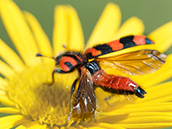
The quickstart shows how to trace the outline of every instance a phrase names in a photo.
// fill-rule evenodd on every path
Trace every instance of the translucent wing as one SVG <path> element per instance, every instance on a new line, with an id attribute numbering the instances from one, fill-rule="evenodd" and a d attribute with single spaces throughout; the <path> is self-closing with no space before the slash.
<path id="1" fill-rule="evenodd" d="M 151 73 L 155 71 L 160 68 L 162 64 L 164 64 L 166 59 L 166 55 L 156 50 L 146 49 L 142 49 L 144 50 L 140 50 L 123 54 L 112 57 L 102 58 L 98 58 L 95 60 L 99 61 L 100 65 L 107 68 L 107 67 L 110 68 L 118 69 L 119 70 L 130 75 L 139 75 Z"/>
<path id="2" fill-rule="evenodd" d="M 71 110 L 70 114 L 69 119 L 71 118 L 78 119 L 78 118 L 82 120 L 92 117 L 94 117 L 94 115 L 96 108 L 96 98 L 95 94 L 92 80 L 90 72 L 85 68 L 83 66 L 81 69 L 81 76 L 79 81 L 79 85 L 78 88 L 75 88 L 73 94 L 72 92 L 71 101 Z M 77 83 L 75 82 L 74 82 L 75 84 L 73 86 Z"/>

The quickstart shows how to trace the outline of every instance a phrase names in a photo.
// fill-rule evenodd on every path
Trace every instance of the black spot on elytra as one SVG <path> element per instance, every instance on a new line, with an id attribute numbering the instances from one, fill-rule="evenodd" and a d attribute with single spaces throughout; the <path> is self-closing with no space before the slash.
<path id="1" fill-rule="evenodd" d="M 120 43 L 124 44 L 123 45 L 123 49 L 126 48 L 132 47 L 137 45 L 133 42 L 134 36 L 128 36 L 120 39 Z"/>

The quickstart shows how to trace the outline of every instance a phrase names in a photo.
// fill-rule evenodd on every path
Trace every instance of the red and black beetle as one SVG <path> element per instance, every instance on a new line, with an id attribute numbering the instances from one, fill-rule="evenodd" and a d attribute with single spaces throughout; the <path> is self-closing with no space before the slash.
<path id="1" fill-rule="evenodd" d="M 94 92 L 95 87 L 101 87 L 105 91 L 109 92 L 113 94 L 133 94 L 140 98 L 144 98 L 145 91 L 136 83 L 127 77 L 120 76 L 107 74 L 101 67 L 101 65 L 106 65 L 115 69 L 119 69 L 119 70 L 128 74 L 136 75 L 145 74 L 153 72 L 161 67 L 161 65 L 165 63 L 166 55 L 159 52 L 160 51 L 149 49 L 143 49 L 132 52 L 122 54 L 111 57 L 107 57 L 103 58 L 101 56 L 121 50 L 140 45 L 154 44 L 154 42 L 144 36 L 128 36 L 120 39 L 103 44 L 98 45 L 87 49 L 84 54 L 74 51 L 68 51 L 54 58 L 56 62 L 56 65 L 61 67 L 61 69 L 55 69 L 52 74 L 52 83 L 54 83 L 54 73 L 69 73 L 76 69 L 77 69 L 80 75 L 80 78 L 75 80 L 72 86 L 71 91 L 72 94 L 71 99 L 71 109 L 68 120 L 72 117 L 75 118 L 79 118 L 83 119 L 88 118 L 95 115 L 96 105 L 96 96 Z M 79 79 L 79 85 L 76 90 L 76 83 Z M 44 56 L 38 53 L 37 56 Z"/>

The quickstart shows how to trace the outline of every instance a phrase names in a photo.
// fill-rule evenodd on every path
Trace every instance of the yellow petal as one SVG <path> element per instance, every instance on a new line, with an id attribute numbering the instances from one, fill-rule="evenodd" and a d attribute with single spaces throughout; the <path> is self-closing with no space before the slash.
<path id="1" fill-rule="evenodd" d="M 1 45 L 0 50 L 0 55 L 12 68 L 16 71 L 22 71 L 24 68 L 24 64 L 23 63 L 17 54 L 10 48 L 0 39 L 0 47 Z"/>
<path id="2" fill-rule="evenodd" d="M 8 82 L 6 79 L 0 78 L 0 87 L 4 87 L 7 86 Z"/>
<path id="3" fill-rule="evenodd" d="M 170 22 L 166 24 L 155 30 L 148 35 L 148 38 L 152 39 L 156 44 L 158 48 L 159 51 L 162 52 L 166 51 L 172 44 L 172 35 L 171 37 L 172 31 L 172 22 Z"/>
<path id="4" fill-rule="evenodd" d="M 6 95 L 6 92 L 4 90 L 0 90 L 0 95 Z"/>
<path id="5" fill-rule="evenodd" d="M 55 9 L 54 23 L 53 38 L 53 42 L 54 54 L 56 54 L 65 50 L 65 47 L 64 49 L 63 45 L 67 46 L 68 40 L 69 40 L 68 37 L 69 30 L 67 29 L 69 29 L 67 16 L 66 8 L 63 6 L 57 6 Z"/>
<path id="6" fill-rule="evenodd" d="M 103 129 L 107 129 L 108 128 L 108 129 L 125 129 L 125 128 L 123 128 L 122 126 L 119 126 L 114 124 L 108 124 L 108 123 L 101 123 L 102 122 L 94 123 L 94 124 L 90 124 L 88 123 L 88 125 L 90 125 L 91 127 L 89 127 L 89 129 L 96 129 L 96 128 L 99 129 L 100 128 L 100 129 L 103 128 Z M 92 126 L 94 126 L 92 127 Z M 95 127 L 94 127 L 95 126 Z"/>
<path id="7" fill-rule="evenodd" d="M 44 125 L 41 125 L 37 123 L 38 124 L 35 124 L 32 126 L 26 129 L 47 129 L 47 127 L 44 123 Z"/>
<path id="8" fill-rule="evenodd" d="M 127 105 L 122 107 L 115 110 L 114 110 L 107 112 L 103 112 L 102 114 L 106 116 L 107 115 L 111 115 L 111 116 L 115 115 L 119 115 L 120 112 L 121 116 L 123 114 L 139 112 L 161 112 L 159 111 L 163 112 L 161 111 L 165 112 L 166 111 L 171 112 L 172 110 L 172 103 L 168 102 L 165 102 L 161 103 L 147 103 L 133 104 Z"/>
<path id="9" fill-rule="evenodd" d="M 69 27 L 69 41 L 67 47 L 67 49 L 71 50 L 82 51 L 84 50 L 84 39 L 81 25 L 80 21 L 78 17 L 77 13 L 73 7 L 69 6 L 68 5 L 67 13 L 68 11 Z"/>
<path id="10" fill-rule="evenodd" d="M 163 128 L 167 127 L 171 127 L 172 123 L 137 123 L 131 124 L 133 123 L 127 124 L 123 124 L 125 123 L 120 124 L 119 122 L 119 124 L 117 123 L 113 124 L 101 123 L 103 126 L 103 124 L 108 126 L 109 127 L 108 128 L 112 128 L 113 129 L 113 126 L 118 128 L 119 126 L 119 129 L 124 129 L 128 128 L 133 129 L 131 128 L 136 129 L 147 129 L 145 128 L 152 129 Z M 91 128 L 92 129 L 99 129 L 99 127 L 97 126 L 93 127 L 89 127 L 89 129 Z M 107 128 L 107 127 L 106 127 L 105 127 L 102 129 Z M 100 128 L 102 128 L 101 126 Z"/>
<path id="11" fill-rule="evenodd" d="M 38 51 L 35 41 L 31 32 L 26 22 L 22 13 L 15 3 L 13 1 L 9 0 L 2 0 L 1 2 L 0 0 L 0 4 L 1 14 L 2 20 L 7 31 L 15 46 L 22 58 L 27 65 L 32 65 L 38 63 L 39 59 L 35 57 L 35 55 Z"/>
<path id="12" fill-rule="evenodd" d="M 163 98 L 170 97 L 170 95 L 172 99 L 172 87 L 169 87 L 172 85 L 172 81 L 164 83 L 163 83 L 159 85 L 154 86 L 146 89 L 146 91 L 147 93 L 145 98 L 143 99 L 139 99 L 136 101 L 140 103 L 141 101 L 142 103 L 145 102 L 149 102 L 149 101 L 153 102 L 157 101 L 156 102 L 160 99 L 161 101 Z M 165 99 L 164 100 L 165 102 Z"/>
<path id="13" fill-rule="evenodd" d="M 136 113 L 131 113 L 130 112 L 129 117 L 137 117 L 138 116 L 143 117 L 146 116 L 144 117 L 149 116 L 159 116 L 166 117 L 164 116 L 172 117 L 172 113 L 170 112 L 134 112 Z"/>
<path id="14" fill-rule="evenodd" d="M 150 129 L 155 129 L 160 128 L 171 127 L 172 125 L 172 123 L 143 123 L 137 124 L 133 123 L 135 124 L 116 124 L 118 125 L 126 128 L 133 129 L 147 129 L 145 128 Z"/>
<path id="15" fill-rule="evenodd" d="M 90 129 L 106 129 L 106 128 L 95 126 L 91 127 L 88 128 Z"/>
<path id="16" fill-rule="evenodd" d="M 115 35 L 114 39 L 117 39 L 125 36 L 132 35 L 142 35 L 144 31 L 144 26 L 143 22 L 138 18 L 136 17 L 132 17 L 130 18 L 125 22 L 124 23 L 120 28 L 119 30 Z"/>
<path id="17" fill-rule="evenodd" d="M 14 127 L 27 121 L 29 120 L 25 117 L 21 115 L 10 115 L 12 116 L 8 116 L 2 117 L 0 119 L 0 128 L 3 129 L 8 129 Z"/>
<path id="18" fill-rule="evenodd" d="M 15 114 L 19 113 L 20 111 L 15 108 L 11 107 L 0 107 L 0 113 L 4 113 Z"/>
<path id="19" fill-rule="evenodd" d="M 167 128 L 169 125 L 169 123 L 171 123 L 172 116 L 171 112 L 164 113 L 162 112 L 144 112 L 140 113 L 136 111 L 136 112 L 128 114 L 128 115 L 115 116 L 113 117 L 112 115 L 108 117 L 103 118 L 102 120 L 100 119 L 99 121 L 107 121 L 107 123 L 110 123 L 109 125 L 113 127 L 113 125 L 125 128 L 126 127 L 122 125 L 128 124 L 133 125 L 129 128 L 134 128 L 135 123 L 139 128 L 139 124 L 140 125 L 144 124 L 148 126 L 148 127 L 152 127 L 147 125 L 149 125 L 150 122 L 151 124 L 158 123 L 168 123 L 168 124 Z M 112 124 L 112 123 L 114 123 L 116 124 Z"/>
<path id="20" fill-rule="evenodd" d="M 113 35 L 114 35 L 118 28 L 120 24 L 121 20 L 121 14 L 120 10 L 118 6 L 112 3 L 109 3 L 105 8 L 99 20 L 94 29 L 92 34 L 91 35 L 89 40 L 88 41 L 86 48 L 91 47 L 99 43 L 102 43 L 112 40 Z"/>
<path id="21" fill-rule="evenodd" d="M 15 71 L 14 73 L 14 70 L 5 63 L 2 61 L 0 61 L 0 73 L 4 76 L 8 78 L 14 75 Z"/>
<path id="22" fill-rule="evenodd" d="M 30 122 L 26 122 L 17 127 L 16 129 L 27 129 L 35 125 L 37 125 L 37 122 L 32 122 L 28 121 Z"/>
<path id="23" fill-rule="evenodd" d="M 11 101 L 9 99 L 6 95 L 1 95 L 0 97 L 0 101 L 3 105 L 10 106 L 14 106 L 14 103 Z"/>
<path id="24" fill-rule="evenodd" d="M 142 123 L 166 123 L 164 122 L 169 123 L 172 121 L 172 117 L 166 116 L 148 116 L 142 117 L 138 116 L 136 117 L 129 117 L 119 122 L 120 123 L 128 124 L 132 123 L 136 123 L 134 124 L 139 123 L 137 124 Z"/>
<path id="25" fill-rule="evenodd" d="M 65 49 L 69 50 L 73 50 L 82 51 L 84 47 L 84 41 L 83 34 L 80 22 L 77 14 L 75 10 L 70 6 L 67 7 L 63 6 L 57 6 L 55 9 L 54 29 L 53 36 L 53 43 L 55 54 L 56 54 L 65 50 Z M 67 47 L 65 48 L 64 49 L 64 44 Z"/>
<path id="26" fill-rule="evenodd" d="M 172 100 L 172 95 L 167 95 L 169 96 L 164 96 L 161 98 L 159 98 L 152 101 L 154 102 L 167 102 Z"/>
<path id="27" fill-rule="evenodd" d="M 53 54 L 50 42 L 47 36 L 43 30 L 41 26 L 37 20 L 32 14 L 28 12 L 24 12 L 24 14 L 31 28 L 37 42 L 38 47 L 39 51 L 38 52 L 48 56 L 52 56 Z M 45 61 L 50 61 L 49 59 L 45 58 L 42 59 Z"/>
<path id="28" fill-rule="evenodd" d="M 44 125 L 41 125 L 36 122 L 27 122 L 17 127 L 16 129 L 47 129 L 47 125 L 43 124 Z"/>
<path id="29" fill-rule="evenodd" d="M 22 125 L 19 126 L 14 129 L 28 129 Z"/>

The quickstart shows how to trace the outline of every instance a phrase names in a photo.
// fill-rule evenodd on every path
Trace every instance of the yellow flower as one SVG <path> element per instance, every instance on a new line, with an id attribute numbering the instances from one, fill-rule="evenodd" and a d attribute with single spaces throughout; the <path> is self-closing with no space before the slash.
<path id="1" fill-rule="evenodd" d="M 49 56 L 55 55 L 66 50 L 71 50 L 84 51 L 84 41 L 81 26 L 76 11 L 70 6 L 57 6 L 55 9 L 55 13 L 53 37 L 53 50 L 50 44 L 49 40 L 34 16 L 28 12 L 22 12 L 12 0 L 0 0 L 0 16 L 9 35 L 18 53 L 17 54 L 0 39 L 0 55 L 3 60 L 0 61 L 0 73 L 4 76 L 0 78 L 0 101 L 4 106 L 0 108 L 0 113 L 7 113 L 8 115 L 0 118 L 0 129 L 6 129 L 14 127 L 17 129 L 45 129 L 54 128 L 52 129 L 64 128 L 67 126 L 66 121 L 69 113 L 70 95 L 70 89 L 74 79 L 78 76 L 76 71 L 70 74 L 56 74 L 55 84 L 53 86 L 49 87 L 43 83 L 51 81 L 51 74 L 55 64 L 54 60 L 43 58 L 36 58 L 35 56 L 37 52 L 39 52 Z M 103 129 L 108 128 L 116 129 L 135 128 L 157 128 L 172 127 L 172 81 L 161 83 L 171 77 L 172 73 L 172 68 L 171 63 L 172 59 L 172 55 L 168 55 L 166 63 L 160 69 L 153 73 L 141 76 L 130 76 L 130 78 L 134 80 L 146 90 L 147 94 L 144 99 L 140 99 L 133 96 L 124 97 L 124 96 L 113 97 L 108 101 L 115 106 L 109 106 L 103 99 L 109 95 L 100 89 L 96 89 L 96 93 L 98 106 L 96 118 L 97 122 L 93 120 L 88 121 L 88 123 L 82 122 L 79 124 L 73 124 L 68 128 L 99 128 Z M 128 20 L 120 27 L 120 22 L 121 16 L 119 6 L 109 3 L 106 7 L 95 28 L 87 44 L 86 48 L 93 46 L 96 43 L 101 43 L 120 38 L 120 37 L 133 34 L 136 35 L 141 35 L 144 31 L 144 26 L 141 20 L 135 17 L 133 17 Z M 172 32 L 172 22 L 169 22 L 148 35 L 148 37 L 156 43 L 156 45 L 148 46 L 145 45 L 117 52 L 117 54 L 131 50 L 153 48 L 163 52 L 167 50 L 171 46 L 172 40 L 171 34 Z M 64 44 L 66 48 L 63 47 Z"/>

